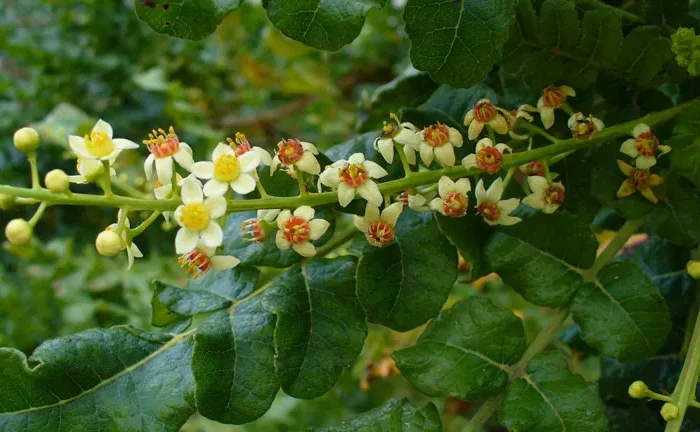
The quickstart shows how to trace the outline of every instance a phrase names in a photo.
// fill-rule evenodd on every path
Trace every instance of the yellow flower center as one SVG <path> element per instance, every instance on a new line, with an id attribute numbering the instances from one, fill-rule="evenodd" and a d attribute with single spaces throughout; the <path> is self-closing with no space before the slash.
<path id="1" fill-rule="evenodd" d="M 191 203 L 186 205 L 185 205 L 181 213 L 180 220 L 183 226 L 188 229 L 195 231 L 201 231 L 210 223 L 210 210 L 202 203 Z"/>
<path id="2" fill-rule="evenodd" d="M 240 164 L 236 156 L 229 154 L 224 154 L 219 156 L 214 163 L 214 177 L 219 181 L 228 183 L 236 180 L 240 175 Z"/>
<path id="3" fill-rule="evenodd" d="M 115 146 L 113 142 L 105 133 L 99 132 L 92 132 L 91 134 L 84 137 L 86 147 L 89 154 L 97 158 L 106 156 L 113 152 Z"/>

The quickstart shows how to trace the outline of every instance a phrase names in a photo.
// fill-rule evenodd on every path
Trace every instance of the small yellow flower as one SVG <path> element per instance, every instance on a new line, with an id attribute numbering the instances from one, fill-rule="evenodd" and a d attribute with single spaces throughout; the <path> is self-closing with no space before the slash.
<path id="1" fill-rule="evenodd" d="M 658 200 L 649 186 L 655 186 L 663 183 L 663 178 L 656 174 L 651 174 L 646 170 L 635 168 L 620 160 L 616 160 L 620 169 L 628 178 L 622 184 L 617 193 L 617 198 L 624 198 L 638 192 L 645 198 L 656 205 Z"/>

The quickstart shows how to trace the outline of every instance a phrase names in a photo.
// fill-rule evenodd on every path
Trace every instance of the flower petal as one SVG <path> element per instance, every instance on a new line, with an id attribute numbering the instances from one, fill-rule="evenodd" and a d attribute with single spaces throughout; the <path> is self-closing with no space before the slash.
<path id="1" fill-rule="evenodd" d="M 382 167 L 378 164 L 372 161 L 365 161 L 364 166 L 371 178 L 380 178 L 388 175 L 388 172 Z"/>
<path id="2" fill-rule="evenodd" d="M 92 132 L 100 132 L 105 134 L 111 139 L 113 136 L 113 130 L 111 126 L 108 122 L 104 121 L 101 119 L 99 119 L 92 129 Z"/>
<path id="3" fill-rule="evenodd" d="M 468 132 L 468 139 L 473 141 L 474 140 L 480 135 L 485 125 L 481 122 L 477 120 L 473 120 L 469 125 Z"/>
<path id="4" fill-rule="evenodd" d="M 138 144 L 130 140 L 122 138 L 116 138 L 112 140 L 116 148 L 120 150 L 135 149 L 139 148 Z"/>
<path id="5" fill-rule="evenodd" d="M 315 155 L 319 154 L 317 148 L 314 144 L 307 142 L 305 142 L 301 141 L 300 143 L 303 149 L 306 151 L 310 152 Z"/>
<path id="6" fill-rule="evenodd" d="M 184 254 L 193 250 L 197 245 L 199 238 L 198 233 L 185 228 L 182 228 L 177 231 L 175 242 L 176 250 L 176 254 Z"/>
<path id="7" fill-rule="evenodd" d="M 161 200 L 166 198 L 171 194 L 172 190 L 172 185 L 170 184 L 166 184 L 153 190 L 155 198 Z"/>
<path id="8" fill-rule="evenodd" d="M 658 148 L 661 153 L 661 154 L 665 154 L 669 153 L 672 149 L 670 146 L 666 145 L 659 145 L 659 147 Z"/>
<path id="9" fill-rule="evenodd" d="M 429 206 L 431 210 L 437 211 L 440 213 L 444 215 L 444 200 L 441 198 L 435 198 L 430 202 Z"/>
<path id="10" fill-rule="evenodd" d="M 323 219 L 314 219 L 309 222 L 309 238 L 312 240 L 317 240 L 324 235 L 330 226 L 330 222 Z"/>
<path id="11" fill-rule="evenodd" d="M 205 246 L 215 248 L 221 245 L 223 241 L 223 231 L 221 227 L 217 222 L 211 221 L 200 233 L 201 239 Z"/>
<path id="12" fill-rule="evenodd" d="M 308 152 L 304 152 L 301 157 L 299 161 L 295 164 L 299 169 L 303 171 L 317 176 L 320 172 L 320 164 L 312 153 Z"/>
<path id="13" fill-rule="evenodd" d="M 367 222 L 365 218 L 355 215 L 353 217 L 353 222 L 355 227 L 360 231 L 364 233 L 365 233 L 369 230 L 370 223 Z M 369 207 L 372 204 L 368 204 Z"/>
<path id="14" fill-rule="evenodd" d="M 506 134 L 508 131 L 508 124 L 505 118 L 500 114 L 496 114 L 494 118 L 488 123 L 494 130 L 497 134 Z"/>
<path id="15" fill-rule="evenodd" d="M 471 183 L 469 179 L 467 178 L 462 178 L 458 180 L 455 183 L 456 190 L 462 194 L 467 195 L 468 192 L 471 191 Z"/>
<path id="16" fill-rule="evenodd" d="M 212 161 L 216 161 L 221 155 L 227 154 L 231 155 L 235 155 L 235 151 L 229 147 L 229 146 L 222 143 L 219 143 L 215 148 L 212 154 Z"/>
<path id="17" fill-rule="evenodd" d="M 366 205 L 365 212 L 365 220 L 369 223 L 367 224 L 372 224 L 380 219 L 380 214 L 378 206 L 377 206 L 373 204 L 369 203 Z"/>
<path id="18" fill-rule="evenodd" d="M 363 154 L 361 153 L 353 153 L 348 159 L 348 163 L 353 164 L 361 164 L 365 162 L 365 158 Z"/>
<path id="19" fill-rule="evenodd" d="M 414 147 L 410 146 L 404 146 L 403 149 L 405 155 L 407 160 L 410 165 L 415 165 L 417 161 L 416 160 L 416 151 Z"/>
<path id="20" fill-rule="evenodd" d="M 636 140 L 634 139 L 629 139 L 625 141 L 624 141 L 622 145 L 620 147 L 620 152 L 621 152 L 631 157 L 636 157 L 640 154 L 639 153 L 636 147 Z"/>
<path id="21" fill-rule="evenodd" d="M 555 212 L 559 207 L 560 206 L 559 204 L 547 203 L 546 203 L 541 210 L 542 210 L 543 213 L 547 214 L 551 214 Z"/>
<path id="22" fill-rule="evenodd" d="M 214 172 L 214 166 L 213 162 L 204 161 L 194 163 L 191 167 L 191 172 L 197 177 L 203 179 L 209 179 L 213 178 Z"/>
<path id="23" fill-rule="evenodd" d="M 502 200 L 497 203 L 497 207 L 498 207 L 501 215 L 508 215 L 518 207 L 521 201 L 517 198 L 512 198 L 510 199 Z"/>
<path id="24" fill-rule="evenodd" d="M 245 173 L 250 172 L 255 170 L 260 163 L 260 158 L 258 154 L 254 152 L 250 151 L 238 157 L 238 159 L 240 166 L 240 170 Z"/>
<path id="25" fill-rule="evenodd" d="M 171 156 L 166 158 L 156 158 L 155 163 L 155 167 L 158 178 L 161 183 L 167 183 L 171 181 L 173 176 L 173 160 Z"/>
<path id="26" fill-rule="evenodd" d="M 657 205 L 658 201 L 658 200 L 652 190 L 648 187 L 647 188 L 641 189 L 639 191 L 642 196 L 651 202 Z"/>
<path id="27" fill-rule="evenodd" d="M 423 143 L 420 146 L 420 153 L 421 159 L 427 168 L 428 167 L 430 166 L 434 158 L 434 152 L 433 147 L 427 144 Z"/>
<path id="28" fill-rule="evenodd" d="M 543 209 L 546 203 L 541 195 L 535 194 L 534 193 L 525 197 L 522 201 L 522 203 L 532 208 L 537 209 Z"/>
<path id="29" fill-rule="evenodd" d="M 416 132 L 411 130 L 407 128 L 402 128 L 398 133 L 392 140 L 402 145 L 409 146 L 418 147 L 421 141 L 419 136 Z"/>
<path id="30" fill-rule="evenodd" d="M 69 144 L 72 150 L 79 158 L 88 160 L 96 158 L 90 154 L 87 150 L 84 138 L 70 134 L 69 139 Z"/>
<path id="31" fill-rule="evenodd" d="M 387 163 L 392 163 L 394 156 L 394 145 L 392 139 L 384 139 L 378 138 L 375 142 L 375 146 L 378 150 Z"/>
<path id="32" fill-rule="evenodd" d="M 181 189 L 181 196 L 184 204 L 197 203 L 203 202 L 203 193 L 200 185 L 194 180 L 190 178 L 186 178 L 183 182 Z"/>
<path id="33" fill-rule="evenodd" d="M 493 202 L 497 202 L 501 199 L 503 192 L 503 180 L 499 177 L 492 183 L 488 189 L 485 194 L 486 198 L 487 199 Z"/>
<path id="34" fill-rule="evenodd" d="M 653 156 L 641 156 L 641 155 L 636 158 L 635 164 L 638 169 L 644 169 L 644 170 L 648 169 L 656 164 L 656 158 Z"/>
<path id="35" fill-rule="evenodd" d="M 267 166 L 270 166 L 272 162 L 272 158 L 269 152 L 259 147 L 254 147 L 250 150 L 256 153 L 257 153 L 259 159 L 261 163 Z"/>
<path id="36" fill-rule="evenodd" d="M 279 214 L 277 218 L 277 225 L 280 230 L 282 230 L 292 215 L 290 211 L 288 210 L 282 210 Z"/>
<path id="37" fill-rule="evenodd" d="M 292 249 L 300 255 L 304 257 L 312 257 L 316 255 L 316 250 L 313 244 L 308 241 L 292 245 Z"/>
<path id="38" fill-rule="evenodd" d="M 294 216 L 300 217 L 309 221 L 313 219 L 315 215 L 315 209 L 309 206 L 302 206 L 297 208 L 294 212 Z"/>
<path id="39" fill-rule="evenodd" d="M 154 163 L 155 161 L 155 156 L 151 153 L 146 159 L 144 163 L 144 168 L 145 176 L 147 181 L 151 181 L 150 180 L 153 174 Z"/>
<path id="40" fill-rule="evenodd" d="M 651 131 L 649 126 L 643 123 L 639 123 L 633 128 L 632 135 L 636 138 L 640 135 L 644 133 L 647 133 Z"/>
<path id="41" fill-rule="evenodd" d="M 576 96 L 576 92 L 575 91 L 572 87 L 564 85 L 559 87 L 561 88 L 560 89 L 566 96 L 570 97 L 574 97 Z"/>
<path id="42" fill-rule="evenodd" d="M 369 202 L 378 206 L 382 204 L 383 198 L 381 193 L 379 190 L 377 185 L 374 181 L 368 180 L 361 186 L 356 189 L 360 196 Z"/>
<path id="43" fill-rule="evenodd" d="M 456 147 L 461 147 L 463 144 L 463 138 L 460 132 L 455 128 L 450 127 L 449 130 L 449 137 L 448 139 L 451 144 Z"/>
<path id="44" fill-rule="evenodd" d="M 462 161 L 462 165 L 468 170 L 477 167 L 476 160 L 476 154 L 470 154 L 465 157 L 464 157 Z"/>
<path id="45" fill-rule="evenodd" d="M 272 160 L 270 167 L 270 175 L 272 176 L 280 163 L 279 157 L 276 154 Z"/>
<path id="46" fill-rule="evenodd" d="M 403 209 L 403 203 L 397 202 L 392 204 L 383 210 L 381 214 L 381 218 L 388 224 L 395 226 L 400 215 Z"/>
<path id="47" fill-rule="evenodd" d="M 252 192 L 256 187 L 256 182 L 252 176 L 248 174 L 241 173 L 238 178 L 233 182 L 231 182 L 231 186 L 234 191 L 240 194 L 246 194 Z"/>
<path id="48" fill-rule="evenodd" d="M 553 126 L 555 119 L 554 109 L 551 108 L 551 107 L 543 106 L 540 109 L 540 114 L 541 120 L 545 129 L 549 129 Z"/>
<path id="49" fill-rule="evenodd" d="M 455 155 L 454 148 L 451 143 L 446 143 L 441 146 L 434 149 L 434 155 L 438 162 L 442 165 L 447 167 L 451 167 L 455 165 Z"/>
<path id="50" fill-rule="evenodd" d="M 499 224 L 504 226 L 508 226 L 513 225 L 518 223 L 522 220 L 521 218 L 507 215 L 501 215 L 498 220 L 497 224 Z"/>
<path id="51" fill-rule="evenodd" d="M 529 176 L 527 179 L 529 186 L 533 193 L 539 196 L 543 196 L 544 193 L 549 186 L 549 183 L 545 177 L 539 176 Z"/>
<path id="52" fill-rule="evenodd" d="M 472 109 L 466 113 L 463 123 L 465 126 L 469 125 L 473 122 L 474 116 L 474 110 Z"/>
<path id="53" fill-rule="evenodd" d="M 208 180 L 204 186 L 203 190 L 204 194 L 208 197 L 223 197 L 229 189 L 229 183 L 222 182 L 216 179 L 212 178 L 212 179 Z"/>
<path id="54" fill-rule="evenodd" d="M 493 141 L 489 138 L 483 138 L 478 141 L 476 145 L 475 152 L 478 152 L 484 149 L 489 147 L 493 147 Z"/>
<path id="55" fill-rule="evenodd" d="M 449 194 L 456 191 L 456 184 L 452 179 L 447 176 L 442 176 L 438 182 L 438 190 L 440 197 L 445 198 Z"/>
<path id="56" fill-rule="evenodd" d="M 187 151 L 185 147 L 181 147 L 173 156 L 176 162 L 182 167 L 188 171 L 192 171 L 192 166 L 194 163 L 193 157 L 191 151 Z"/>
<path id="57" fill-rule="evenodd" d="M 486 200 L 488 198 L 487 197 L 484 185 L 483 179 L 479 179 L 479 180 L 475 189 L 475 194 L 477 201 L 477 205 Z"/>
<path id="58" fill-rule="evenodd" d="M 502 154 L 503 154 L 507 151 L 512 154 L 512 148 L 506 144 L 500 143 L 495 146 L 498 151 Z"/>
<path id="59" fill-rule="evenodd" d="M 223 216 L 226 212 L 227 204 L 225 198 L 221 197 L 208 197 L 204 202 L 205 206 L 209 209 L 210 214 L 210 218 L 215 219 Z"/>
<path id="60" fill-rule="evenodd" d="M 291 244 L 286 238 L 281 230 L 278 230 L 276 234 L 275 241 L 277 247 L 281 250 L 285 250 L 290 248 Z"/>
<path id="61" fill-rule="evenodd" d="M 352 187 L 341 181 L 338 185 L 338 196 L 339 204 L 343 207 L 345 207 L 351 203 L 355 197 L 355 188 Z"/>
<path id="62" fill-rule="evenodd" d="M 631 195 L 635 193 L 636 192 L 636 188 L 634 184 L 630 179 L 626 179 L 622 184 L 618 190 L 616 194 L 617 198 L 623 198 Z"/>
<path id="63" fill-rule="evenodd" d="M 634 168 L 628 164 L 623 161 L 618 159 L 617 162 L 618 166 L 623 173 L 627 176 L 630 176 L 634 170 Z"/>
<path id="64" fill-rule="evenodd" d="M 229 256 L 223 255 L 225 256 L 215 256 L 211 257 L 211 265 L 214 270 L 220 271 L 230 269 L 235 267 L 240 264 L 241 260 L 233 256 Z"/>

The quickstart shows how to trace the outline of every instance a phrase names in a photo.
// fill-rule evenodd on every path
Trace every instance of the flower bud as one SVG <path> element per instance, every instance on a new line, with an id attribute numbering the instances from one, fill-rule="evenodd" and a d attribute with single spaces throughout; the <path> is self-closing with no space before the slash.
<path id="1" fill-rule="evenodd" d="M 96 239 L 95 245 L 97 250 L 100 255 L 109 257 L 117 255 L 121 251 L 122 247 L 122 239 L 114 232 L 110 230 L 105 230 L 98 235 Z"/>
<path id="2" fill-rule="evenodd" d="M 25 127 L 15 132 L 14 137 L 14 145 L 17 149 L 26 154 L 35 151 L 38 147 L 40 142 L 40 138 L 38 133 L 34 128 Z"/>
<path id="3" fill-rule="evenodd" d="M 666 402 L 662 407 L 660 412 L 665 421 L 669 421 L 676 420 L 679 415 L 679 409 L 674 403 Z"/>
<path id="4" fill-rule="evenodd" d="M 19 246 L 28 244 L 32 237 L 32 228 L 26 220 L 22 219 L 14 219 L 8 223 L 5 229 L 5 234 L 10 244 Z"/>
<path id="5" fill-rule="evenodd" d="M 45 185 L 51 192 L 56 193 L 63 193 L 69 190 L 70 183 L 69 178 L 67 174 L 62 170 L 58 169 L 54 169 L 48 173 L 45 177 Z"/>
<path id="6" fill-rule="evenodd" d="M 695 279 L 700 279 L 700 261 L 694 260 L 696 261 L 689 261 L 687 264 L 686 269 L 688 274 Z"/>
<path id="7" fill-rule="evenodd" d="M 629 386 L 628 390 L 628 394 L 633 398 L 638 399 L 646 398 L 649 390 L 646 384 L 642 381 L 635 381 Z"/>
<path id="8" fill-rule="evenodd" d="M 14 202 L 14 197 L 10 195 L 6 194 L 0 193 L 0 210 L 7 210 L 11 208 L 13 206 Z"/>

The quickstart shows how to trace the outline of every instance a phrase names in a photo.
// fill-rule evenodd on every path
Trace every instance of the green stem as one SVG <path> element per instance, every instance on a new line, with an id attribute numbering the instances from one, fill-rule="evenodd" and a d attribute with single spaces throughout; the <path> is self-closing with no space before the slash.
<path id="1" fill-rule="evenodd" d="M 258 180 L 256 181 L 256 185 L 258 192 L 259 192 L 262 199 L 266 199 L 270 197 L 270 196 L 266 191 L 263 185 L 260 180 Z"/>
<path id="2" fill-rule="evenodd" d="M 306 189 L 306 185 L 304 181 L 303 172 L 297 168 L 296 173 L 296 179 L 298 184 L 300 195 L 298 195 L 302 198 L 306 197 L 309 195 L 307 190 Z"/>
<path id="3" fill-rule="evenodd" d="M 127 182 L 122 180 L 117 177 L 111 178 L 111 184 L 113 187 L 122 191 L 128 196 L 134 198 L 143 198 L 150 197 L 150 195 L 138 190 Z"/>
<path id="4" fill-rule="evenodd" d="M 33 228 L 40 219 L 44 213 L 45 209 L 49 206 L 47 202 L 42 202 L 33 216 L 28 222 L 29 225 Z"/>
<path id="5" fill-rule="evenodd" d="M 679 414 L 677 419 L 668 422 L 664 432 L 679 432 L 681 428 L 688 405 L 692 403 L 695 399 L 695 392 L 700 374 L 700 315 L 696 320 L 689 348 L 685 359 L 680 377 L 675 389 L 671 397 L 679 410 Z"/>
<path id="6" fill-rule="evenodd" d="M 465 430 L 465 432 L 473 432 L 479 430 L 482 425 L 484 424 L 497 412 L 501 405 L 504 395 L 503 393 L 498 395 L 489 397 L 482 405 L 479 410 L 470 421 Z"/>
<path id="7" fill-rule="evenodd" d="M 498 144 L 497 143 L 494 131 L 492 127 L 488 125 L 487 124 L 487 129 L 488 135 L 494 145 Z"/>
<path id="8" fill-rule="evenodd" d="M 632 235 L 634 235 L 643 223 L 643 219 L 639 219 L 635 220 L 627 220 L 602 252 L 597 258 L 592 267 L 586 272 L 589 278 L 594 278 L 602 268 L 614 259 L 617 254 L 624 246 Z"/>
<path id="9" fill-rule="evenodd" d="M 179 198 L 179 187 L 177 178 L 177 174 L 174 173 L 172 177 L 171 178 L 171 198 L 175 199 Z"/>
<path id="10" fill-rule="evenodd" d="M 547 348 L 558 333 L 563 323 L 569 315 L 569 307 L 564 307 L 556 310 L 552 318 L 546 327 L 541 330 L 536 337 L 528 347 L 520 360 L 513 368 L 512 378 L 519 376 L 525 372 L 529 361 L 535 356 Z"/>
<path id="11" fill-rule="evenodd" d="M 503 181 L 503 187 L 504 191 L 505 189 L 513 177 L 515 173 L 518 168 L 516 167 L 510 167 Z"/>
<path id="12" fill-rule="evenodd" d="M 563 110 L 570 116 L 574 115 L 577 112 L 568 104 L 570 103 L 566 102 L 561 106 L 562 111 Z"/>
<path id="13" fill-rule="evenodd" d="M 517 126 L 528 130 L 542 136 L 543 137 L 554 143 L 561 141 L 540 127 L 529 122 L 528 121 L 520 120 Z"/>
<path id="14" fill-rule="evenodd" d="M 135 228 L 130 230 L 130 234 L 132 238 L 138 236 L 156 220 L 162 213 L 161 211 L 154 211 L 151 215 L 138 226 Z"/>
<path id="15" fill-rule="evenodd" d="M 32 189 L 41 189 L 38 171 L 37 161 L 37 157 L 36 152 L 32 152 L 27 155 L 28 161 L 30 166 L 31 176 Z"/>
<path id="16" fill-rule="evenodd" d="M 403 167 L 405 177 L 410 177 L 413 173 L 411 169 L 410 165 L 404 152 L 403 147 L 399 144 L 395 142 L 394 143 L 394 147 L 398 154 Z"/>
<path id="17" fill-rule="evenodd" d="M 340 247 L 352 239 L 358 231 L 353 225 L 339 232 L 334 236 L 325 244 L 318 248 L 316 256 L 319 257 L 325 256 L 336 249 Z"/>
<path id="18" fill-rule="evenodd" d="M 549 164 L 547 159 L 543 159 L 545 160 L 542 160 L 542 163 L 544 171 L 545 177 L 550 184 L 552 181 L 552 179 Z"/>
<path id="19" fill-rule="evenodd" d="M 105 194 L 106 198 L 111 198 L 113 195 L 111 188 L 111 175 L 110 164 L 109 160 L 103 160 L 102 162 L 104 170 L 104 176 L 103 187 Z"/>

